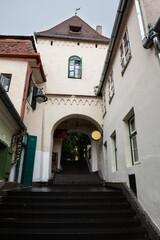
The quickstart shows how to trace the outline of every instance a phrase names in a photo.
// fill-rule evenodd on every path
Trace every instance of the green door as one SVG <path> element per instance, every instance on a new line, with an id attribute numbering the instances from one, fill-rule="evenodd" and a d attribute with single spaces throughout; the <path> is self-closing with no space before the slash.
<path id="1" fill-rule="evenodd" d="M 6 153 L 7 147 L 3 144 L 0 142 L 0 179 L 3 179 L 4 177 L 4 173 L 5 163 Z"/>
<path id="2" fill-rule="evenodd" d="M 23 167 L 22 174 L 21 183 L 25 185 L 32 185 L 33 170 L 34 164 L 35 153 L 36 147 L 37 137 L 35 136 L 28 135 L 27 140 L 27 144 L 24 157 Z"/>
<path id="3" fill-rule="evenodd" d="M 10 174 L 11 165 L 13 150 L 6 145 L 6 144 L 1 141 L 0 142 L 0 179 L 8 179 Z"/>
<path id="4" fill-rule="evenodd" d="M 8 179 L 10 174 L 11 166 L 12 158 L 13 150 L 11 148 L 7 148 L 6 154 L 6 158 L 4 172 L 4 178 Z"/>

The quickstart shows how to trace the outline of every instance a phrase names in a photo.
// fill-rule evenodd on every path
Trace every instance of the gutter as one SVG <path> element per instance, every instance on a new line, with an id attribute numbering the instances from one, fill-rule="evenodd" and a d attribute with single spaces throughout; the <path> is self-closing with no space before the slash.
<path id="1" fill-rule="evenodd" d="M 46 79 L 46 78 L 42 64 L 40 56 L 40 53 L 29 54 L 25 54 L 9 53 L 0 53 L 0 57 L 13 58 L 17 58 L 32 59 L 37 59 L 38 65 L 40 62 L 40 66 L 39 66 L 43 79 L 44 82 L 48 81 Z"/>
<path id="2" fill-rule="evenodd" d="M 101 78 L 98 86 L 96 87 L 95 88 L 95 93 L 96 95 L 100 95 L 103 85 L 107 72 L 111 58 L 115 43 L 120 27 L 121 22 L 122 20 L 123 14 L 124 12 L 128 1 L 126 0 L 120 0 L 119 6 L 118 7 L 116 16 L 112 32 L 109 46 L 105 61 L 101 76 Z"/>
<path id="3" fill-rule="evenodd" d="M 100 39 L 96 39 L 95 37 L 95 39 L 91 38 L 80 37 L 70 36 L 63 35 L 47 34 L 43 34 L 37 33 L 35 32 L 34 34 L 37 41 L 37 37 L 40 37 L 53 38 L 63 39 L 76 40 L 89 41 L 94 42 L 105 43 L 109 43 L 110 40 L 108 39 L 104 40 Z"/>
<path id="4" fill-rule="evenodd" d="M 18 113 L 13 104 L 8 96 L 8 95 L 4 89 L 1 83 L 0 84 L 0 98 L 3 102 L 5 106 L 6 106 L 8 110 L 19 125 L 20 125 L 21 129 L 26 130 L 27 130 L 27 129 L 22 120 L 21 119 L 20 115 Z"/>

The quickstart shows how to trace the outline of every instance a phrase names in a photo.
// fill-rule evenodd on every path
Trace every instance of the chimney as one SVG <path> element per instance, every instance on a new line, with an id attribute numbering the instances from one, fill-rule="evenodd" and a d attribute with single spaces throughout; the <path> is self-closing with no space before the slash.
<path id="1" fill-rule="evenodd" d="M 96 27 L 96 31 L 100 34 L 102 35 L 102 26 L 98 25 Z"/>

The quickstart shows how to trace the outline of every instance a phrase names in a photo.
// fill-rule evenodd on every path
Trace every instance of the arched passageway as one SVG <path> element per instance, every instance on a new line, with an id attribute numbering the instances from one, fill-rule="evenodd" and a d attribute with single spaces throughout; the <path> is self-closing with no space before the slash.
<path id="1" fill-rule="evenodd" d="M 66 172 L 74 174 L 86 174 L 91 172 L 95 172 L 98 170 L 97 147 L 97 142 L 93 141 L 91 137 L 91 133 L 96 130 L 101 130 L 99 125 L 92 122 L 95 121 L 85 117 L 86 116 L 78 115 L 74 116 L 70 115 L 65 119 L 60 120 L 55 129 L 53 135 L 52 161 L 52 171 L 53 173 L 57 172 L 66 173 Z"/>
<path id="2" fill-rule="evenodd" d="M 88 173 L 89 171 L 88 165 L 88 161 L 90 158 L 91 141 L 89 137 L 85 134 L 80 132 L 75 131 L 69 133 L 65 139 L 64 137 L 62 141 L 61 160 L 60 164 L 61 162 L 62 171 L 66 173 Z"/>

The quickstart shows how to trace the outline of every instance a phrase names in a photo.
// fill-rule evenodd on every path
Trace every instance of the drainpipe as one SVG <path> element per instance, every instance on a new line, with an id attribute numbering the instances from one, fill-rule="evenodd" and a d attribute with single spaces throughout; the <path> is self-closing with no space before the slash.
<path id="1" fill-rule="evenodd" d="M 149 28 L 148 35 L 145 39 L 144 37 L 143 43 L 143 47 L 147 49 L 151 48 L 153 43 L 154 45 L 158 55 L 159 61 L 160 59 L 160 16 L 155 25 L 151 23 L 148 24 L 148 30 Z"/>
<path id="2" fill-rule="evenodd" d="M 151 23 L 148 24 L 148 32 L 146 35 L 145 32 L 144 26 L 143 19 L 140 6 L 139 0 L 135 0 L 135 2 L 137 13 L 138 19 L 140 30 L 142 42 L 143 47 L 146 49 L 152 48 L 153 43 L 155 47 L 158 55 L 159 61 L 160 59 L 160 16 L 155 25 Z"/>
<path id="3" fill-rule="evenodd" d="M 139 0 L 135 0 L 135 3 L 137 14 L 139 24 L 141 37 L 142 41 L 143 41 L 143 40 L 146 36 L 145 32 L 143 19 L 141 11 L 141 9 L 140 5 Z"/>
<path id="4" fill-rule="evenodd" d="M 21 119 L 23 122 L 25 109 L 26 104 L 27 94 L 28 93 L 29 81 L 32 67 L 33 68 L 39 69 L 41 64 L 40 62 L 37 66 L 29 66 L 27 76 L 26 86 L 24 96 L 22 107 Z"/>

